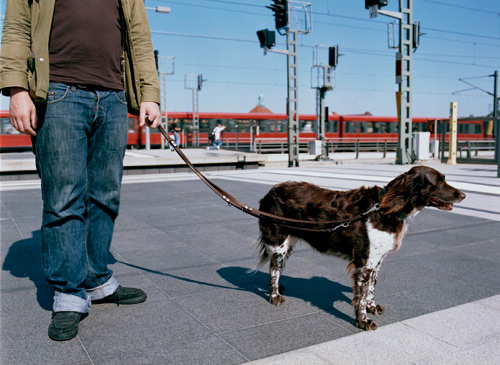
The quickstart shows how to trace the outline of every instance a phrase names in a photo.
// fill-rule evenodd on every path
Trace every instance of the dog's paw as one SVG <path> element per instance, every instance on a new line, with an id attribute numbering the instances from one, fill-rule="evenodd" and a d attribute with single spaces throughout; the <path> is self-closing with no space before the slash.
<path id="1" fill-rule="evenodd" d="M 285 303 L 285 297 L 281 295 L 271 295 L 270 300 L 270 302 L 271 304 L 279 306 Z"/>
<path id="2" fill-rule="evenodd" d="M 378 324 L 374 321 L 370 319 L 366 319 L 368 320 L 361 322 L 357 322 L 357 326 L 361 329 L 368 331 L 372 330 L 376 330 L 378 328 Z"/>
<path id="3" fill-rule="evenodd" d="M 381 305 L 375 305 L 371 307 L 367 307 L 367 311 L 372 314 L 376 315 L 383 314 L 385 310 L 385 307 Z"/>

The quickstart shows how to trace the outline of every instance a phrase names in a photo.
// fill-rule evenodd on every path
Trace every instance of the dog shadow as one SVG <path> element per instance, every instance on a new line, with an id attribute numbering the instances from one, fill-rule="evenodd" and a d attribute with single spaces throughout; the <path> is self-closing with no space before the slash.
<path id="1" fill-rule="evenodd" d="M 43 274 L 40 252 L 41 231 L 37 230 L 32 233 L 32 237 L 17 241 L 11 245 L 3 262 L 2 267 L 3 271 L 9 271 L 12 276 L 18 278 L 28 278 L 34 285 L 36 289 L 36 298 L 41 308 L 48 311 L 52 311 L 52 305 L 54 292 L 47 282 Z M 23 287 L 17 282 L 12 282 L 15 284 L 11 284 L 4 278 L 2 285 L 2 289 L 9 285 L 16 285 L 16 290 Z"/>
<path id="2" fill-rule="evenodd" d="M 351 298 L 344 293 L 352 293 L 352 288 L 325 278 L 316 276 L 308 279 L 298 278 L 282 275 L 280 278 L 280 292 L 287 298 L 293 297 L 302 300 L 319 309 L 337 318 L 352 324 L 356 323 L 352 317 L 335 308 L 336 303 L 343 302 L 351 304 Z M 248 268 L 238 267 L 226 267 L 218 270 L 217 273 L 225 280 L 245 291 L 253 292 L 269 302 L 270 297 L 269 274 L 258 271 L 249 273 Z M 242 286 L 240 278 L 246 276 L 252 278 L 253 284 L 246 283 Z"/>

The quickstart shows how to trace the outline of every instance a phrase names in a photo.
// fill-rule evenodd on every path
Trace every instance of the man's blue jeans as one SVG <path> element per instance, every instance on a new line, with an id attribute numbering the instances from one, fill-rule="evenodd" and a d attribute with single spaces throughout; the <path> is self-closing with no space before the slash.
<path id="1" fill-rule="evenodd" d="M 216 141 L 215 139 L 213 143 L 211 147 L 210 145 L 210 150 L 220 149 L 220 146 L 221 148 L 223 144 L 222 140 L 218 139 Z"/>
<path id="2" fill-rule="evenodd" d="M 38 129 L 34 144 L 37 166 L 41 179 L 43 206 L 41 251 L 43 268 L 46 278 L 55 291 L 53 310 L 87 313 L 92 299 L 100 299 L 113 293 L 119 287 L 107 265 L 115 220 L 118 214 L 124 154 L 127 140 L 127 109 L 124 92 L 86 90 L 59 83 L 50 83 L 47 103 L 37 105 Z"/>

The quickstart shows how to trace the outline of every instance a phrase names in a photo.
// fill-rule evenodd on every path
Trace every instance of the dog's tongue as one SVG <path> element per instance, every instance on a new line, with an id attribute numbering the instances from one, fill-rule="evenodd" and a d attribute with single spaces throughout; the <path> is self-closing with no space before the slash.
<path id="1" fill-rule="evenodd" d="M 442 203 L 439 207 L 439 209 L 446 210 L 450 210 L 450 212 L 453 208 L 453 204 L 451 203 Z"/>
<path id="2" fill-rule="evenodd" d="M 431 198 L 431 201 L 434 206 L 441 210 L 445 210 L 450 211 L 453 209 L 453 203 L 447 203 L 435 198 Z"/>

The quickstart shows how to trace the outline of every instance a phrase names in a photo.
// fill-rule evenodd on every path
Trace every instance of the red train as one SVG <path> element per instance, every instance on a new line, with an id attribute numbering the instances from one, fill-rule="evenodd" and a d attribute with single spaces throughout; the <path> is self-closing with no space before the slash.
<path id="1" fill-rule="evenodd" d="M 199 132 L 198 141 L 199 145 L 206 145 L 208 141 L 208 134 L 220 120 L 226 127 L 224 134 L 224 141 L 233 144 L 237 141 L 241 145 L 249 144 L 256 141 L 269 142 L 285 140 L 287 136 L 287 118 L 285 114 L 263 113 L 219 113 L 201 112 L 199 116 Z M 326 124 L 326 139 L 337 141 L 374 141 L 378 140 L 397 141 L 398 117 L 385 117 L 365 115 L 330 115 Z M 10 124 L 8 111 L 0 111 L 0 150 L 17 149 L 28 149 L 32 146 L 29 136 L 18 134 Z M 481 118 L 469 119 L 459 120 L 458 127 L 458 140 L 483 140 L 492 138 L 492 121 Z M 170 124 L 174 119 L 182 131 L 181 136 L 181 145 L 188 146 L 196 144 L 196 137 L 192 129 L 192 112 L 169 112 L 167 116 Z M 145 128 L 139 128 L 137 117 L 129 115 L 129 127 L 128 144 L 130 148 L 143 148 L 146 144 L 146 135 Z M 316 138 L 316 115 L 301 115 L 299 119 L 299 137 L 301 142 Z M 414 131 L 433 131 L 436 118 L 428 118 L 414 117 L 412 125 Z M 150 130 L 150 143 L 153 148 L 161 145 L 161 134 L 154 130 Z M 448 121 L 444 120 L 444 125 L 448 131 Z M 431 133 L 431 139 L 435 137 Z"/>

